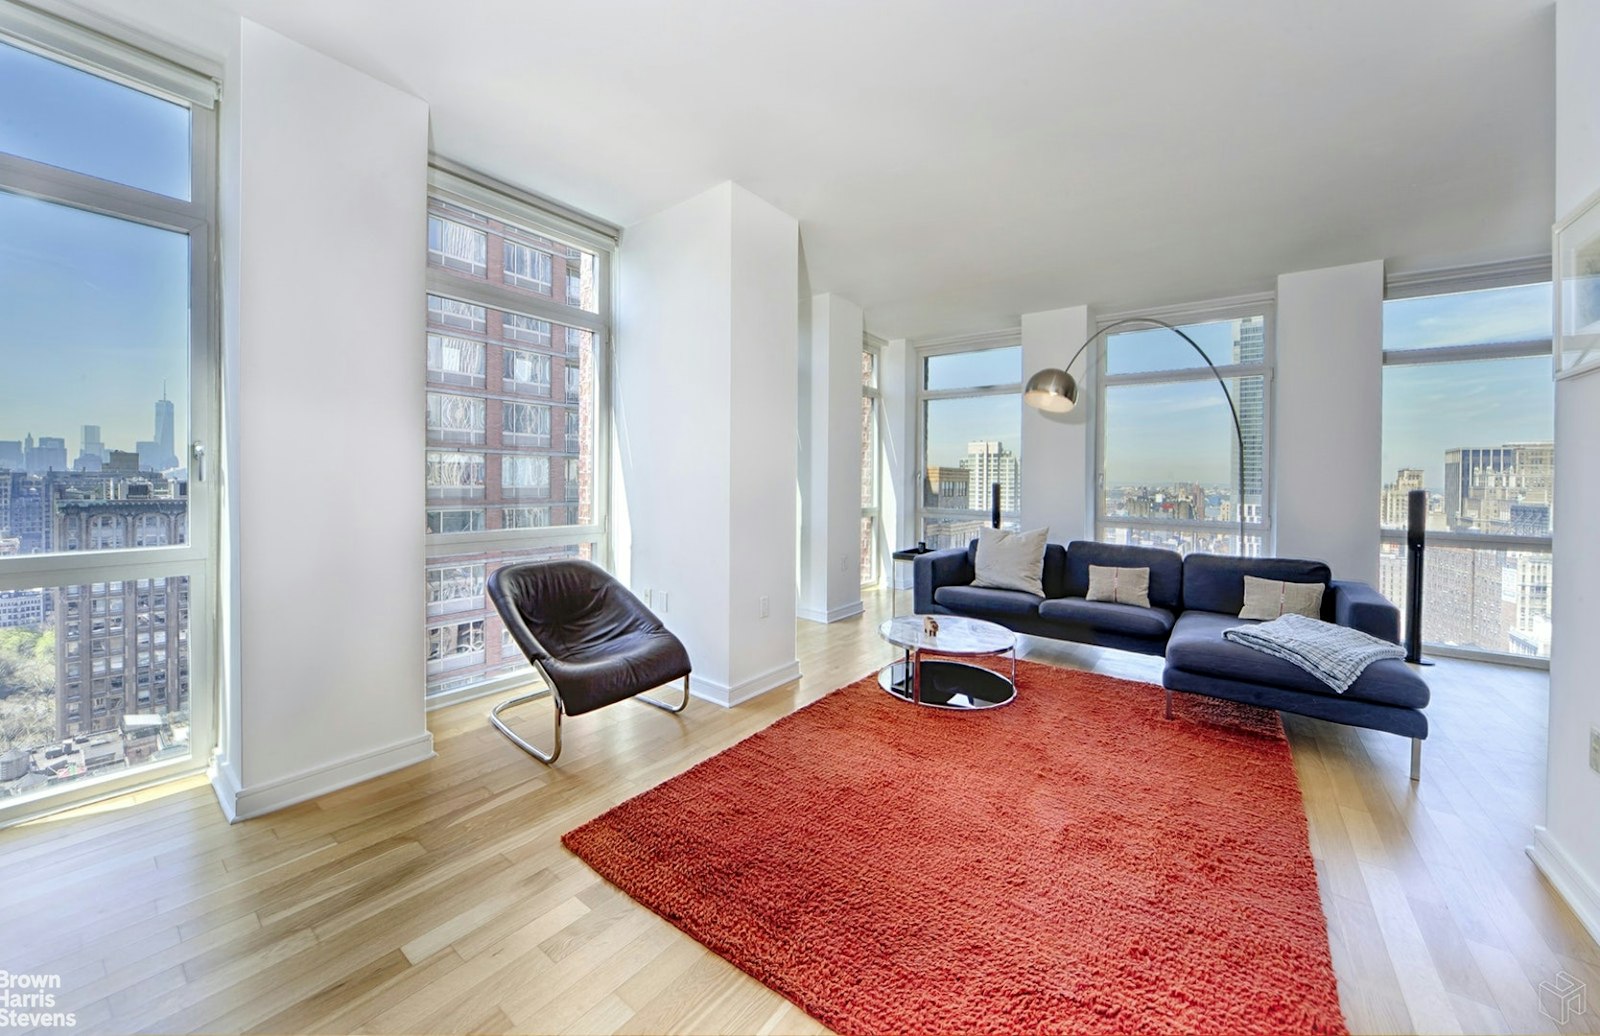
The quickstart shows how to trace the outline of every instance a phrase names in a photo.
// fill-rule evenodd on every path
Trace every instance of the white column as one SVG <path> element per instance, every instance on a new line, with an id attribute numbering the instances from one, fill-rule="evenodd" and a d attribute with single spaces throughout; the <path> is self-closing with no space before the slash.
<path id="1" fill-rule="evenodd" d="M 725 705 L 733 705 L 798 677 L 795 642 L 798 379 L 798 222 L 736 184 L 724 183 L 628 228 L 622 239 L 616 319 L 615 390 L 619 500 L 626 503 L 626 567 L 632 584 L 688 646 L 694 673 L 690 685 L 694 695 Z"/>
<path id="2" fill-rule="evenodd" d="M 1096 359 L 1092 347 L 1069 371 L 1080 383 L 1079 405 L 1065 414 L 1048 413 L 1022 406 L 1021 527 L 1027 530 L 1048 526 L 1052 542 L 1065 544 L 1074 539 L 1093 539 L 1093 461 L 1095 384 L 1091 369 Z M 1075 306 L 1021 316 L 1023 382 L 1039 369 L 1064 366 L 1093 331 L 1087 306 Z"/>
<path id="3" fill-rule="evenodd" d="M 861 450 L 861 363 L 863 327 L 861 307 L 838 295 L 826 294 L 813 297 L 805 305 L 807 334 L 801 335 L 800 382 L 800 483 L 801 509 L 799 618 L 830 623 L 862 613 L 859 570 Z"/>
<path id="4" fill-rule="evenodd" d="M 224 367 L 227 407 L 224 535 L 230 560 L 222 573 L 228 638 L 221 746 L 214 785 L 230 818 L 257 815 L 432 756 L 424 712 L 424 604 L 423 367 L 410 343 L 421 342 L 428 117 L 427 104 L 254 23 L 243 21 L 224 108 L 221 234 L 224 258 Z M 316 250 L 337 241 L 340 269 L 360 270 L 360 277 L 330 277 Z"/>
<path id="5" fill-rule="evenodd" d="M 916 494 L 921 492 L 923 474 L 920 459 L 915 456 L 917 377 L 915 353 L 905 338 L 887 340 L 882 351 L 879 382 L 880 395 L 883 465 L 881 513 L 885 531 L 887 553 L 914 546 L 921 537 L 915 519 Z M 904 589 L 911 585 L 911 569 L 908 565 L 885 558 L 892 588 Z"/>
<path id="6" fill-rule="evenodd" d="M 1592 633 L 1593 617 L 1600 606 L 1600 551 L 1588 526 L 1600 505 L 1600 466 L 1595 463 L 1594 444 L 1600 441 L 1600 373 L 1589 373 L 1556 382 L 1556 484 L 1553 551 L 1553 620 L 1545 824 L 1535 830 L 1532 857 L 1598 942 L 1600 938 L 1600 824 L 1596 824 L 1600 776 L 1589 763 L 1590 739 L 1600 727 L 1600 642 Z M 1600 187 L 1600 66 L 1592 58 L 1600 42 L 1600 4 L 1592 0 L 1558 0 L 1556 12 L 1556 219 L 1563 219 Z"/>
<path id="7" fill-rule="evenodd" d="M 1378 582 L 1379 500 L 1381 486 L 1383 263 L 1369 262 L 1281 275 L 1277 281 L 1276 372 L 1273 396 L 1274 435 L 1271 441 L 1277 555 L 1326 560 L 1336 578 Z"/>

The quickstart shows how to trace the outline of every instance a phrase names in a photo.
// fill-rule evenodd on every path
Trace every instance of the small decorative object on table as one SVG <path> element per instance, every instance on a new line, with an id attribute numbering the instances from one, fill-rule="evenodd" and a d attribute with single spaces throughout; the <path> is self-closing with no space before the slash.
<path id="1" fill-rule="evenodd" d="M 931 616 L 925 616 L 923 619 L 924 636 L 931 638 L 937 637 L 939 629 L 939 625 L 936 619 Z"/>

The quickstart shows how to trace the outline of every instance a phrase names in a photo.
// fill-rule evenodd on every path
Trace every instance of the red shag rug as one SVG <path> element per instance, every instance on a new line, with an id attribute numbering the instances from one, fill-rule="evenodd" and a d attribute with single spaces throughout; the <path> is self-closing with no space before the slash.
<path id="1" fill-rule="evenodd" d="M 1178 694 L 1175 721 L 1164 721 L 1159 687 L 1021 661 L 1018 700 L 998 710 L 969 715 L 913 706 L 886 695 L 871 677 L 841 689 L 566 835 L 562 842 L 609 881 L 831 1028 L 842 1033 L 1345 1033 L 1297 779 L 1279 717 L 1259 709 Z"/>

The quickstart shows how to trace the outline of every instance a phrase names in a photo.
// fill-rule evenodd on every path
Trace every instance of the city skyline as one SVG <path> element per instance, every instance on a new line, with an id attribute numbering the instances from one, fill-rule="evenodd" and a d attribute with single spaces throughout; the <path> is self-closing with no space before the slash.
<path id="1" fill-rule="evenodd" d="M 134 454 L 141 458 L 140 471 L 166 471 L 184 467 L 179 447 L 182 440 L 177 434 L 179 406 L 168 397 L 163 385 L 163 394 L 154 400 L 153 416 L 147 411 L 148 437 L 136 437 L 131 440 L 114 440 L 107 436 L 104 424 L 86 423 L 73 426 L 74 435 L 58 435 L 51 431 L 38 432 L 29 429 L 13 437 L 0 429 L 0 444 L 19 444 L 26 455 L 30 439 L 37 449 L 50 440 L 61 440 L 65 443 L 66 463 L 49 467 L 59 471 L 99 470 L 95 467 L 79 468 L 85 455 L 96 456 L 103 465 L 112 451 Z M 0 470 L 33 470 L 24 464 L 13 467 L 9 462 L 8 448 L 0 448 Z M 152 457 L 163 462 L 158 464 L 144 463 Z"/>

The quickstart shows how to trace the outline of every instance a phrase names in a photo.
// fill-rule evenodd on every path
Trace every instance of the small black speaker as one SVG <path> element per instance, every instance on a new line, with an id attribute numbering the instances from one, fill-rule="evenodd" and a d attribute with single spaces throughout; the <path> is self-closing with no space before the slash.
<path id="1" fill-rule="evenodd" d="M 1422 656 L 1422 621 L 1425 539 L 1428 504 L 1428 493 L 1424 490 L 1411 490 L 1408 495 L 1407 552 L 1408 573 L 1407 578 L 1407 606 L 1405 620 L 1406 661 L 1415 664 L 1430 665 Z"/>
<path id="2" fill-rule="evenodd" d="M 998 530 L 1001 526 L 1001 484 L 995 481 L 991 488 L 991 511 L 992 527 Z"/>

